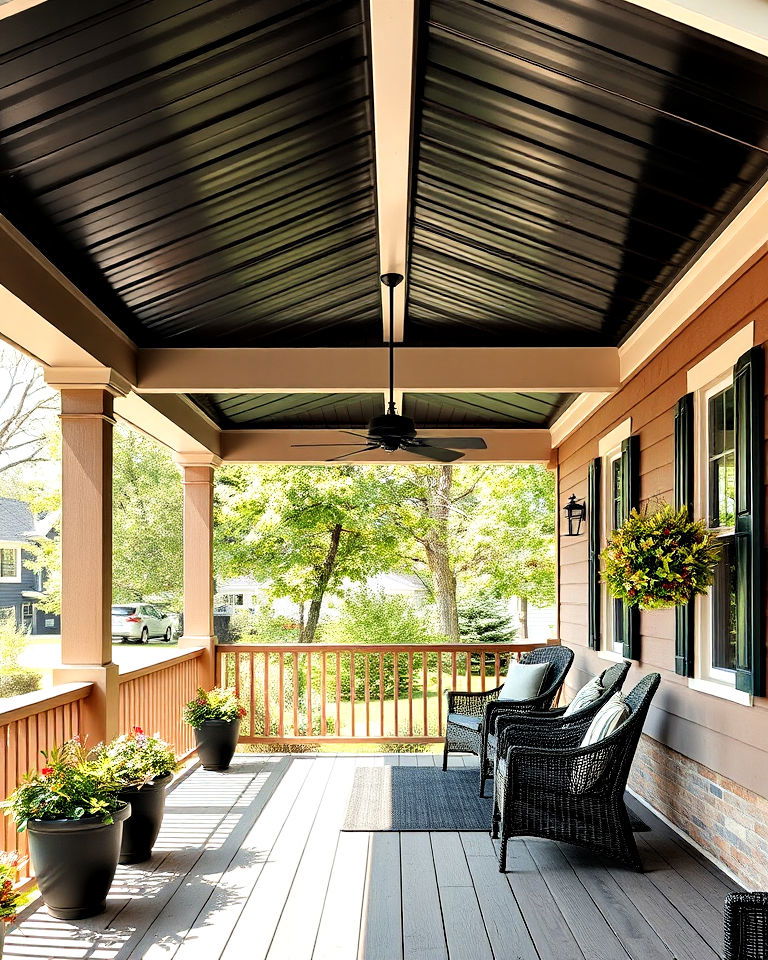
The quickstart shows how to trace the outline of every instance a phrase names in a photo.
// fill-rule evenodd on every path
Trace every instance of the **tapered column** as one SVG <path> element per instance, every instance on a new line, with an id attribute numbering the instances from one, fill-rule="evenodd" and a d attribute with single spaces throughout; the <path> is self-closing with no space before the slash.
<path id="1" fill-rule="evenodd" d="M 62 668 L 54 671 L 54 682 L 93 681 L 93 695 L 84 701 L 81 734 L 86 734 L 91 744 L 115 736 L 118 731 L 118 667 L 112 661 L 111 617 L 112 589 L 112 486 L 113 390 L 95 386 L 89 389 L 62 389 L 61 394 L 62 473 L 62 517 L 61 524 L 62 580 L 61 586 Z"/>
<path id="2" fill-rule="evenodd" d="M 215 674 L 215 638 L 213 624 L 214 579 L 213 572 L 213 488 L 215 468 L 221 461 L 216 457 L 197 454 L 177 454 L 176 458 L 181 469 L 184 494 L 183 548 L 184 560 L 184 630 L 179 646 L 203 647 L 205 651 L 201 664 L 201 682 L 208 687 L 213 686 Z"/>

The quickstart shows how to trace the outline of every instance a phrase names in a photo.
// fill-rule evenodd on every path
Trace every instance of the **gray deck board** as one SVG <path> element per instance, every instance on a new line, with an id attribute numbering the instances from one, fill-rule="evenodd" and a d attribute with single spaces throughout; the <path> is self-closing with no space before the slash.
<path id="1" fill-rule="evenodd" d="M 359 755 L 238 756 L 226 775 L 194 771 L 169 795 L 168 812 L 153 859 L 145 865 L 119 868 L 106 913 L 87 921 L 67 922 L 51 918 L 38 900 L 7 933 L 4 960 L 235 960 L 546 960 L 719 960 L 721 944 L 722 898 L 737 885 L 642 806 L 636 808 L 653 829 L 637 837 L 646 872 L 639 874 L 594 858 L 576 847 L 536 839 L 510 842 L 507 875 L 497 873 L 497 845 L 484 833 L 340 833 L 356 765 L 432 765 L 440 757 L 412 754 Z M 455 755 L 450 764 L 463 766 L 465 758 Z M 466 757 L 466 766 L 476 766 L 476 758 Z"/>

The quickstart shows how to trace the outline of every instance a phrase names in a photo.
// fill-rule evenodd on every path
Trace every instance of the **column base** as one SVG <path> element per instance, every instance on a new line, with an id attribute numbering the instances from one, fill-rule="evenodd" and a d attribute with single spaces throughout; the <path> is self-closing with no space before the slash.
<path id="1" fill-rule="evenodd" d="M 80 725 L 79 735 L 91 748 L 100 742 L 107 742 L 119 734 L 119 666 L 113 662 L 105 665 L 91 665 L 87 664 L 65 665 L 53 669 L 53 684 L 62 684 L 80 682 L 90 682 L 94 684 L 90 696 L 81 702 Z"/>

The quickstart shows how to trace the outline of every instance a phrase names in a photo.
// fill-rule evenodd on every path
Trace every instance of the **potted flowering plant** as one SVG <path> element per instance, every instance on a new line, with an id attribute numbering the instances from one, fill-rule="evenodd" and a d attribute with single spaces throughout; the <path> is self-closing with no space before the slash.
<path id="1" fill-rule="evenodd" d="M 184 720 L 194 729 L 197 746 L 197 751 L 204 769 L 220 771 L 228 769 L 238 742 L 240 721 L 246 714 L 246 709 L 242 702 L 231 689 L 215 688 L 207 692 L 199 687 L 195 698 L 185 705 Z"/>
<path id="2" fill-rule="evenodd" d="M 2 957 L 5 925 L 14 922 L 19 908 L 27 901 L 28 897 L 19 891 L 16 885 L 18 878 L 19 871 L 26 861 L 16 851 L 11 852 L 0 852 L 0 958 Z"/>
<path id="3" fill-rule="evenodd" d="M 128 734 L 120 736 L 108 744 L 101 744 L 92 751 L 94 761 L 109 770 L 121 785 L 118 795 L 122 801 L 130 803 L 132 815 L 124 822 L 119 862 L 123 864 L 136 863 L 149 859 L 162 822 L 165 807 L 166 789 L 178 767 L 174 752 L 170 746 L 157 735 L 149 736 L 138 725 Z"/>
<path id="4" fill-rule="evenodd" d="M 76 919 L 95 915 L 105 909 L 107 895 L 117 866 L 124 822 L 130 814 L 130 805 L 119 797 L 120 782 L 108 766 L 99 764 L 87 755 L 79 738 L 74 738 L 43 754 L 46 764 L 41 770 L 28 773 L 5 803 L 8 813 L 16 821 L 17 831 L 28 830 L 31 859 L 42 897 L 52 915 L 64 919 Z"/>
<path id="5" fill-rule="evenodd" d="M 652 513 L 632 511 L 623 525 L 612 533 L 601 556 L 604 562 L 603 578 L 611 594 L 628 605 L 644 609 L 661 609 L 685 604 L 695 595 L 705 593 L 712 583 L 719 552 L 717 540 L 707 529 L 704 522 L 689 519 L 687 508 L 676 510 L 667 504 Z"/>

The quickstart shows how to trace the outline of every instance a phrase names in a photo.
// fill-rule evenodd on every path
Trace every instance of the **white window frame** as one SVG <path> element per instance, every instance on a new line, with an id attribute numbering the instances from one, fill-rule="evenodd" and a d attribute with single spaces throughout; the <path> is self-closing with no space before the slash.
<path id="1" fill-rule="evenodd" d="M 598 451 L 601 462 L 600 519 L 600 539 L 601 551 L 606 545 L 608 536 L 613 530 L 612 512 L 614 500 L 614 493 L 612 489 L 613 465 L 622 455 L 622 443 L 632 435 L 632 419 L 628 418 L 599 440 Z M 602 579 L 603 561 L 600 560 L 600 601 L 601 621 L 599 658 L 612 661 L 624 661 L 623 651 L 616 651 L 613 632 L 614 620 L 614 601 Z"/>
<path id="2" fill-rule="evenodd" d="M 13 550 L 15 553 L 15 575 L 6 577 L 0 576 L 0 583 L 21 583 L 21 557 L 22 549 L 18 544 L 10 542 L 0 542 L 0 550 Z"/>
<path id="3" fill-rule="evenodd" d="M 709 398 L 732 385 L 734 367 L 739 358 L 754 345 L 754 327 L 751 322 L 687 372 L 687 388 L 694 396 L 694 516 L 707 520 L 709 515 L 708 407 Z M 711 606 L 711 592 L 696 597 L 694 603 L 694 676 L 688 679 L 689 688 L 751 707 L 753 700 L 751 694 L 735 689 L 735 673 L 712 667 Z M 721 535 L 733 534 L 734 527 L 724 527 L 714 531 Z"/>

